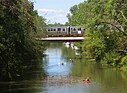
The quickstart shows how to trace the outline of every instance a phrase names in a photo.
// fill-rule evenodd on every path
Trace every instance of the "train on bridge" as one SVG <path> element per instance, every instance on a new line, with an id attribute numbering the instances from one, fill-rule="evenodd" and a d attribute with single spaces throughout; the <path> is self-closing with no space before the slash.
<path id="1" fill-rule="evenodd" d="M 82 37 L 84 32 L 85 32 L 85 28 L 81 26 L 50 26 L 46 27 L 47 38 L 48 37 Z"/>

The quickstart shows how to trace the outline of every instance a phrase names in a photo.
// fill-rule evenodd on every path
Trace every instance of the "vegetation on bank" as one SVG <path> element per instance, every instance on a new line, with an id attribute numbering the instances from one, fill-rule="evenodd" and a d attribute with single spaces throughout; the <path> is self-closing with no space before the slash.
<path id="1" fill-rule="evenodd" d="M 82 44 L 79 44 L 82 49 L 82 53 L 83 57 L 86 57 L 93 58 L 98 62 L 102 62 L 102 63 L 111 65 L 117 67 L 123 67 L 127 69 L 127 1 L 125 0 L 88 0 L 81 3 L 70 8 L 70 12 L 72 13 L 67 15 L 69 21 L 65 24 L 70 25 L 82 25 L 86 28 L 86 32 L 84 35 L 85 40 L 84 41 Z"/>
<path id="2" fill-rule="evenodd" d="M 35 62 L 40 62 L 39 60 L 42 56 L 42 54 L 45 49 L 45 43 L 40 42 L 36 40 L 35 41 L 35 37 L 40 36 L 40 35 L 39 33 L 44 30 L 45 23 L 45 19 L 39 16 L 37 12 L 37 11 L 34 10 L 33 4 L 34 3 L 29 0 L 0 0 L 0 80 L 14 80 L 22 77 L 24 72 L 24 68 L 27 68 L 26 64 L 34 61 L 32 60 L 36 60 Z M 41 34 L 42 37 L 44 34 Z M 45 72 L 41 73 L 44 74 L 44 73 Z M 35 63 L 38 64 L 40 63 Z"/>

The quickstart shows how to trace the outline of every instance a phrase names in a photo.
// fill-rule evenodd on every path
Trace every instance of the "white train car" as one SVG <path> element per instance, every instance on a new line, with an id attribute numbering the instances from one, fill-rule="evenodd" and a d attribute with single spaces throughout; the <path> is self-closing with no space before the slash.
<path id="1" fill-rule="evenodd" d="M 83 27 L 79 26 L 51 26 L 47 27 L 47 33 L 48 35 L 46 36 L 51 37 L 66 37 L 75 36 L 73 37 L 79 36 L 83 36 L 83 34 L 85 31 L 85 29 Z"/>

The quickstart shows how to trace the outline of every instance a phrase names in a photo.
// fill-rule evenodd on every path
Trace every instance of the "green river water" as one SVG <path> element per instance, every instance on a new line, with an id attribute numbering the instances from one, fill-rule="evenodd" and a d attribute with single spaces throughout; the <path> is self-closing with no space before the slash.
<path id="1" fill-rule="evenodd" d="M 44 65 L 43 67 L 47 74 L 48 75 L 46 79 L 44 80 L 40 79 L 41 69 L 36 69 L 36 68 L 30 71 L 26 72 L 27 73 L 26 76 L 29 77 L 29 76 L 34 79 L 26 79 L 21 81 L 13 82 L 0 82 L 0 93 L 127 93 L 127 72 L 122 72 L 124 71 L 117 70 L 114 68 L 110 68 L 102 67 L 99 63 L 91 62 L 87 61 L 89 60 L 81 59 L 80 55 L 78 57 L 74 55 L 74 51 L 70 51 L 72 50 L 68 48 L 54 47 L 49 47 L 45 52 L 45 53 L 47 56 L 46 57 L 42 59 L 42 61 Z M 90 78 L 91 76 L 90 83 L 82 83 L 81 80 L 89 76 Z M 73 64 L 70 60 L 70 58 L 74 60 Z"/>

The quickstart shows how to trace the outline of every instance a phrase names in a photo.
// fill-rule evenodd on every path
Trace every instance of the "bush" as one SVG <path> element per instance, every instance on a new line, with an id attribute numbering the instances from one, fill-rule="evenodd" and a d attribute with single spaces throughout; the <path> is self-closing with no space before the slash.
<path id="1" fill-rule="evenodd" d="M 104 63 L 109 64 L 113 66 L 118 66 L 120 58 L 120 55 L 116 52 L 115 51 L 111 52 L 105 53 L 105 56 L 103 60 Z"/>
<path id="2" fill-rule="evenodd" d="M 118 64 L 121 66 L 125 65 L 127 68 L 127 56 L 123 56 L 125 57 L 122 57 L 121 62 Z"/>

